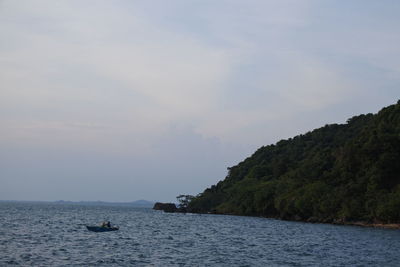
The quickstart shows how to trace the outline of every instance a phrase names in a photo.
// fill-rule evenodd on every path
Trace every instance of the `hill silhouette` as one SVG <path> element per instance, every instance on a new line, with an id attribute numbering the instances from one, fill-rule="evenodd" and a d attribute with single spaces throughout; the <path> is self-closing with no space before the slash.
<path id="1" fill-rule="evenodd" d="M 192 199 L 187 208 L 189 212 L 260 216 L 314 222 L 331 222 L 342 223 L 354 221 L 361 221 L 373 223 L 400 223 L 400 100 L 397 104 L 386 107 L 376 114 L 361 115 L 350 118 L 346 124 L 331 124 L 304 134 L 260 148 L 254 154 L 235 166 L 228 168 L 228 173 L 225 179 L 212 186 Z"/>

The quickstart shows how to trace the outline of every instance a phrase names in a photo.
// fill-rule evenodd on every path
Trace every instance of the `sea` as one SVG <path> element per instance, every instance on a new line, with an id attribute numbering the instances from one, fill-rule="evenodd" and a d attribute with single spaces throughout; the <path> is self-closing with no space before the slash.
<path id="1" fill-rule="evenodd" d="M 220 215 L 167 213 L 146 208 L 135 208 L 124 206 L 92 206 L 72 204 L 1 202 L 0 207 L 0 266 L 400 266 L 400 230 L 368 228 L 353 226 L 343 226 L 294 222 L 262 218 Z M 88 231 L 85 226 L 98 224 L 106 219 L 120 227 L 120 231 L 97 233 Z"/>

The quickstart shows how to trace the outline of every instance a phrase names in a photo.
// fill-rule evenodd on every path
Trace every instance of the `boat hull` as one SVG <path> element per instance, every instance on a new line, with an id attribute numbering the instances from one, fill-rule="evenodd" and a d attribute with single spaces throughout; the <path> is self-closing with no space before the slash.
<path id="1" fill-rule="evenodd" d="M 117 227 L 109 227 L 93 226 L 86 226 L 89 231 L 98 232 L 106 232 L 119 230 L 119 228 Z"/>

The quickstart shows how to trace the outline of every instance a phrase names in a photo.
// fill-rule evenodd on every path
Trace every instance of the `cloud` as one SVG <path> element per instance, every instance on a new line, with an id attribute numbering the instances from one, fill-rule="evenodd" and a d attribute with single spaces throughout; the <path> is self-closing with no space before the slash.
<path id="1" fill-rule="evenodd" d="M 223 175 L 227 162 L 239 161 L 256 148 L 331 122 L 342 122 L 357 113 L 376 111 L 379 107 L 393 103 L 399 96 L 399 32 L 398 5 L 363 3 L 362 7 L 349 3 L 306 1 L 196 1 L 40 1 L 2 1 L 0 8 L 0 145 L 7 148 L 0 155 L 9 166 L 22 166 L 28 169 L 20 172 L 9 167 L 0 177 L 7 177 L 10 187 L 29 177 L 29 168 L 34 174 L 31 179 L 49 182 L 58 170 L 65 171 L 64 178 L 70 175 L 86 181 L 118 172 L 122 184 L 132 185 L 140 181 L 147 181 L 149 186 L 165 179 L 180 183 L 202 187 L 209 178 Z M 189 167 L 178 170 L 181 165 L 191 166 L 200 174 L 191 176 Z M 46 172 L 40 170 L 44 166 L 58 166 Z M 72 163 L 79 166 L 76 172 L 68 169 Z M 201 171 L 202 164 L 213 171 Z M 37 161 L 31 162 L 37 155 L 41 155 Z M 216 153 L 214 158 L 207 153 Z"/>
<path id="2" fill-rule="evenodd" d="M 46 107 L 56 112 L 56 117 L 69 117 L 65 113 L 75 114 L 64 109 L 68 104 L 76 110 L 83 111 L 83 116 L 90 114 L 85 120 L 95 117 L 94 112 L 104 113 L 101 109 L 105 106 L 105 111 L 113 113 L 125 104 L 124 111 L 113 115 L 124 123 L 129 122 L 151 121 L 156 124 L 168 123 L 178 117 L 188 117 L 201 113 L 213 104 L 213 96 L 223 84 L 230 66 L 224 52 L 198 43 L 173 32 L 167 32 L 143 18 L 133 16 L 121 8 L 102 2 L 96 5 L 95 12 L 87 14 L 87 10 L 77 10 L 70 16 L 66 16 L 74 9 L 63 3 L 61 8 L 56 5 L 54 9 L 31 7 L 30 12 L 21 20 L 33 22 L 33 32 L 21 28 L 21 23 L 11 23 L 3 28 L 9 33 L 11 28 L 15 37 L 13 41 L 18 43 L 17 48 L 2 54 L 2 78 L 5 88 L 2 93 L 6 106 L 28 108 L 38 111 Z M 14 6 L 14 13 L 25 12 L 26 7 L 21 11 L 19 6 Z M 21 43 L 30 44 L 20 48 Z M 53 31 L 48 29 L 51 23 Z"/>
<path id="3" fill-rule="evenodd" d="M 313 58 L 312 66 L 306 61 L 312 61 L 305 53 L 300 60 L 294 53 L 286 53 L 297 48 L 287 45 L 287 35 L 292 31 L 307 26 L 308 5 L 290 1 L 279 4 L 273 2 L 245 4 L 236 1 L 231 6 L 221 3 L 214 5 L 201 3 L 167 5 L 160 2 L 160 8 L 154 8 L 154 4 L 131 5 L 126 2 L 109 3 L 101 0 L 88 12 L 93 3 L 61 2 L 55 5 L 34 5 L 30 2 L 24 6 L 8 3 L 8 25 L 3 26 L 7 33 L 12 33 L 15 47 L 3 55 L 3 77 L 7 88 L 3 93 L 10 109 L 15 106 L 36 111 L 36 119 L 48 120 L 52 123 L 57 120 L 76 121 L 82 123 L 93 120 L 97 123 L 124 124 L 127 131 L 134 125 L 147 132 L 160 131 L 171 123 L 178 121 L 194 125 L 199 133 L 224 138 L 232 142 L 240 140 L 228 137 L 230 132 L 238 132 L 250 125 L 276 118 L 276 106 L 270 95 L 276 96 L 288 105 L 326 105 L 321 99 L 328 90 L 320 87 L 324 83 L 336 86 L 334 71 L 324 69 L 317 59 Z M 206 28 L 203 35 L 190 32 L 193 25 Z M 246 70 L 241 66 L 256 63 L 254 67 Z M 172 14 L 172 18 L 162 19 L 162 14 Z M 181 13 L 184 5 L 191 13 Z M 187 28 L 176 26 L 187 21 Z M 333 101 L 332 93 L 324 99 Z M 243 105 L 235 103 L 247 102 L 256 104 Z M 195 11 L 196 4 L 204 12 Z M 23 27 L 27 21 L 31 23 L 27 29 Z M 190 20 L 192 13 L 195 18 Z M 25 123 L 29 123 L 25 116 Z"/>

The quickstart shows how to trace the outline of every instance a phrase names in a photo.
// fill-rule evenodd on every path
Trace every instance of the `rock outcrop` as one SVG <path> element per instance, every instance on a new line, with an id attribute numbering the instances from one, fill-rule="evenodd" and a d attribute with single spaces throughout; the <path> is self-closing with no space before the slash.
<path id="1" fill-rule="evenodd" d="M 178 209 L 174 203 L 166 203 L 156 202 L 153 207 L 154 210 L 163 210 L 165 212 L 178 212 Z"/>

